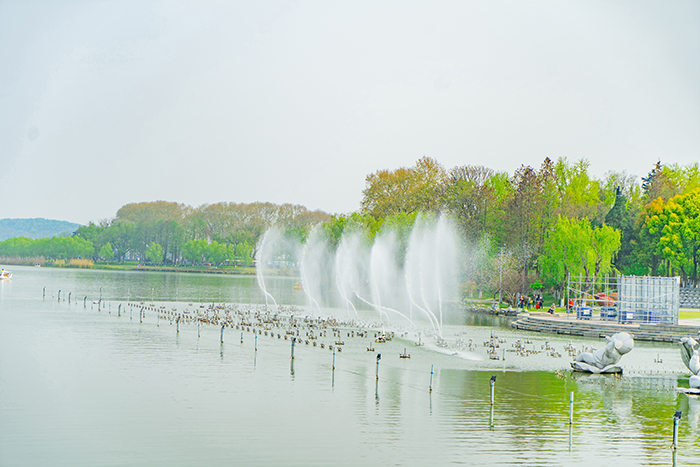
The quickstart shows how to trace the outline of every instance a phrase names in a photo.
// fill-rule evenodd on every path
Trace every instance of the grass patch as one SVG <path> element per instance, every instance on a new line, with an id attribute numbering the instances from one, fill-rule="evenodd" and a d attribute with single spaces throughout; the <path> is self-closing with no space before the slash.
<path id="1" fill-rule="evenodd" d="M 700 310 L 679 310 L 679 319 L 700 319 Z"/>
<path id="2" fill-rule="evenodd" d="M 107 270 L 140 271 L 171 272 L 197 273 L 218 274 L 249 275 L 253 275 L 257 272 L 254 267 L 235 267 L 231 266 L 219 267 L 194 265 L 182 266 L 144 265 L 137 262 L 126 262 L 122 263 L 112 262 L 98 262 L 91 266 L 95 269 Z"/>

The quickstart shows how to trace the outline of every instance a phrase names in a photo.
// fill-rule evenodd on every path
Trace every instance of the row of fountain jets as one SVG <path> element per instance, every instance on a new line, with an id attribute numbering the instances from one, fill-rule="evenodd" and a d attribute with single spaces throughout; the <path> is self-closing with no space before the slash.
<path id="1" fill-rule="evenodd" d="M 311 314 L 330 315 L 344 312 L 347 317 L 360 318 L 358 310 L 373 310 L 379 315 L 380 321 L 411 325 L 418 328 L 428 326 L 438 335 L 442 335 L 443 322 L 451 303 L 455 303 L 460 274 L 464 273 L 464 265 L 469 263 L 452 223 L 446 217 L 432 218 L 419 215 L 407 236 L 396 230 L 386 229 L 369 242 L 365 232 L 358 229 L 346 229 L 335 248 L 324 235 L 320 227 L 313 228 L 304 243 L 286 236 L 282 230 L 272 227 L 262 237 L 256 250 L 257 280 L 267 305 L 277 306 L 277 302 L 266 286 L 272 271 L 287 267 L 298 269 Z"/>

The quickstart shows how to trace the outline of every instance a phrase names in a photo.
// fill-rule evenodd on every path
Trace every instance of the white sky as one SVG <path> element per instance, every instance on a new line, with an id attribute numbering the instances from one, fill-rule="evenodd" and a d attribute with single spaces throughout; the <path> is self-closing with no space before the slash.
<path id="1" fill-rule="evenodd" d="M 656 162 L 687 164 L 700 161 L 700 2 L 696 1 L 379 1 L 138 1 L 0 0 L 0 217 L 44 217 L 82 223 L 113 217 L 120 206 L 132 202 L 167 200 L 194 205 L 224 201 L 293 203 L 334 213 L 358 210 L 366 175 L 379 169 L 409 166 L 426 154 L 448 167 L 477 163 L 511 173 L 522 164 L 538 167 L 545 156 L 589 159 L 592 173 L 600 178 L 609 169 L 645 176 Z"/>

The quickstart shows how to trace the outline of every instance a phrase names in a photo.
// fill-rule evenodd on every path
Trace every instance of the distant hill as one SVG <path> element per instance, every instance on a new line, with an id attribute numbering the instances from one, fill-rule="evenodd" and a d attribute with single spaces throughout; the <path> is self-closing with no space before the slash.
<path id="1" fill-rule="evenodd" d="M 0 219 L 0 241 L 15 237 L 23 236 L 35 239 L 42 238 L 65 235 L 71 235 L 76 229 L 80 227 L 80 224 L 63 221 L 40 218 L 35 218 L 31 219 Z"/>

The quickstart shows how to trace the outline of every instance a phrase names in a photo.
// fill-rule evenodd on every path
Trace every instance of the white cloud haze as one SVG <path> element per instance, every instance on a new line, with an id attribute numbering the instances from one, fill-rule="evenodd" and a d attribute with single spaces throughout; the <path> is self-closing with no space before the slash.
<path id="1" fill-rule="evenodd" d="M 685 164 L 700 161 L 700 2 L 591 1 L 293 2 L 163 1 L 19 1 L 0 1 L 0 188 L 3 194 L 0 217 L 45 217 L 83 223 L 113 216 L 119 207 L 130 202 L 164 200 L 196 205 L 223 201 L 292 203 L 336 213 L 358 210 L 365 176 L 379 169 L 413 165 L 422 155 L 433 157 L 447 167 L 478 163 L 512 173 L 521 163 L 538 167 L 545 157 L 588 158 L 597 177 L 610 170 L 646 175 L 656 161 Z"/>

